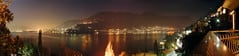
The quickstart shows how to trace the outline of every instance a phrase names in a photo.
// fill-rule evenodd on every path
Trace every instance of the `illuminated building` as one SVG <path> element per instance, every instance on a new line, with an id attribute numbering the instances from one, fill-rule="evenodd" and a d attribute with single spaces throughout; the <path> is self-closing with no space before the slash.
<path id="1" fill-rule="evenodd" d="M 76 34 L 89 33 L 93 33 L 94 32 L 92 28 L 91 24 L 77 24 L 74 28 L 70 29 L 67 29 L 65 33 L 72 34 Z"/>
<path id="2" fill-rule="evenodd" d="M 186 27 L 184 32 L 185 36 L 183 39 L 183 47 L 184 51 L 186 51 L 185 55 L 188 56 L 194 55 L 193 54 L 193 52 L 201 41 L 203 40 L 207 33 L 211 31 L 222 30 L 234 30 L 236 25 L 235 24 L 234 20 L 236 19 L 232 16 L 235 14 L 231 13 L 234 11 L 227 8 L 221 7 L 216 11 L 218 12 L 214 13 L 213 13 L 203 18 L 201 18 L 195 23 L 188 27 Z M 238 21 L 239 20 L 235 21 L 238 22 Z M 217 44 L 216 46 L 218 46 Z M 225 47 L 224 49 L 226 49 Z"/>

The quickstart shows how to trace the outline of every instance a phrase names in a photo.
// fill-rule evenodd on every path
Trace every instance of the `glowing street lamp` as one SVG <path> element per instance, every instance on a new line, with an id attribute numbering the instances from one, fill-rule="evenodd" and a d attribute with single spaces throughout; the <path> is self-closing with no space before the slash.
<path id="1" fill-rule="evenodd" d="M 236 17 L 235 19 L 236 14 L 234 10 L 231 12 L 230 11 L 230 15 L 232 15 L 232 27 L 233 25 L 232 29 L 235 30 L 235 25 L 236 27 L 235 22 Z"/>

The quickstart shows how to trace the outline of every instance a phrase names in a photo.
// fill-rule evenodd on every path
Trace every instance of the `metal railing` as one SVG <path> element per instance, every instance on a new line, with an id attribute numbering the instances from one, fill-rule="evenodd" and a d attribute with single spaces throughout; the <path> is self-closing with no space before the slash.
<path id="1" fill-rule="evenodd" d="M 221 30 L 219 31 L 211 31 L 206 34 L 208 35 L 205 35 L 202 41 L 197 46 L 194 50 L 194 53 L 193 54 L 201 54 L 198 56 L 231 56 L 238 55 L 239 53 L 239 31 L 237 30 Z M 198 55 L 194 55 L 196 56 Z"/>
<path id="2" fill-rule="evenodd" d="M 234 55 L 235 54 L 239 54 L 239 31 L 237 30 L 227 30 L 223 31 L 212 31 L 221 41 L 222 43 L 226 45 L 226 47 L 232 51 Z"/>

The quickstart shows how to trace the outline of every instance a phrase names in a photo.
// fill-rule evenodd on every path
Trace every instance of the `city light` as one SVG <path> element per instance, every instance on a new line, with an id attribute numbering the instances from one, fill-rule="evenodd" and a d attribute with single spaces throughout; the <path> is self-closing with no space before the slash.
<path id="1" fill-rule="evenodd" d="M 186 30 L 185 33 L 187 35 L 193 32 L 191 31 L 193 30 Z"/>
<path id="2" fill-rule="evenodd" d="M 114 51 L 113 51 L 111 42 L 110 41 L 107 45 L 105 52 L 105 56 L 115 56 Z"/>
<path id="3" fill-rule="evenodd" d="M 177 39 L 176 41 L 176 45 L 180 48 L 182 48 L 183 43 L 179 40 L 181 39 Z"/>
<path id="4" fill-rule="evenodd" d="M 216 22 L 219 23 L 220 23 L 220 19 L 216 19 Z"/>
<path id="5" fill-rule="evenodd" d="M 223 47 L 222 47 L 224 51 L 227 51 L 227 48 L 224 44 Z"/>
<path id="6" fill-rule="evenodd" d="M 215 43 L 214 43 L 217 48 L 219 48 L 221 43 L 220 44 L 221 40 L 218 38 L 219 37 L 215 38 Z"/>
<path id="7" fill-rule="evenodd" d="M 191 1 L 187 0 L 183 1 L 159 0 L 139 0 L 141 1 L 117 0 L 113 1 L 105 0 L 98 1 L 94 0 L 89 1 L 77 0 L 66 0 L 62 1 L 50 0 L 39 1 L 33 0 L 30 1 L 26 0 L 18 0 L 14 1 L 8 0 L 0 0 L 0 56 L 72 56 L 230 56 L 239 55 L 239 41 L 239 30 L 236 30 L 237 20 L 236 19 L 238 15 L 235 14 L 239 12 L 239 4 L 238 0 L 231 0 L 203 1 L 205 0 Z M 10 8 L 10 2 L 14 2 L 11 6 L 14 6 Z"/>
<path id="8" fill-rule="evenodd" d="M 223 14 L 226 14 L 226 9 L 223 9 L 222 13 L 223 11 Z"/>
<path id="9" fill-rule="evenodd" d="M 166 44 L 164 42 L 160 42 L 161 46 L 162 45 Z"/>

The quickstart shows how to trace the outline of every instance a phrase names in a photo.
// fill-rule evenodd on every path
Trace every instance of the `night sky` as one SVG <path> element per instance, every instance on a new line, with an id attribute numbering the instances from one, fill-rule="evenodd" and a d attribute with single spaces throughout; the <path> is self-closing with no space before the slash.
<path id="1" fill-rule="evenodd" d="M 139 13 L 144 12 L 152 12 L 157 13 L 164 16 L 188 16 L 193 20 L 189 20 L 187 21 L 192 21 L 204 16 L 207 15 L 210 10 L 215 10 L 221 5 L 222 1 L 216 0 L 13 0 L 13 2 L 10 7 L 11 11 L 13 12 L 15 17 L 13 22 L 9 24 L 9 28 L 12 30 L 16 30 L 30 28 L 30 27 L 37 28 L 42 26 L 43 24 L 46 28 L 47 26 L 44 25 L 52 26 L 51 24 L 55 25 L 57 23 L 64 21 L 75 19 L 79 19 L 84 18 L 88 16 L 90 16 L 99 12 L 106 11 L 111 11 L 122 12 L 120 11 L 129 12 Z M 41 25 L 37 27 L 36 25 Z"/>

